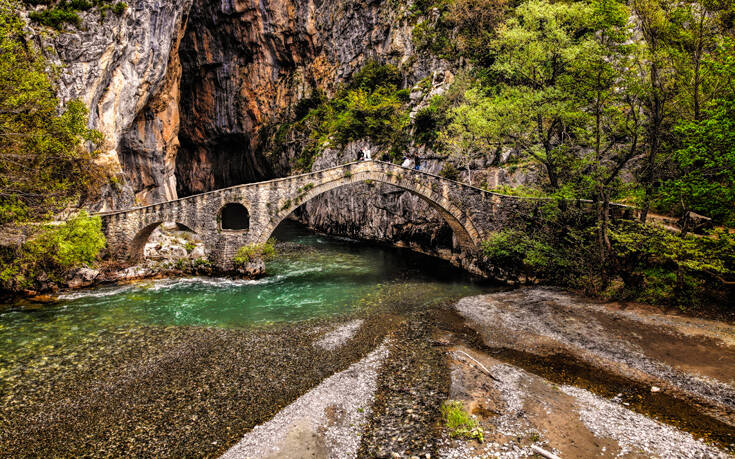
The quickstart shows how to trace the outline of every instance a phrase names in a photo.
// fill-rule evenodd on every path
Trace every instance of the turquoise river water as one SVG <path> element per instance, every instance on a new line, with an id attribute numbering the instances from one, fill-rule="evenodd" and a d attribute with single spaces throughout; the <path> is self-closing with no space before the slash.
<path id="1" fill-rule="evenodd" d="M 0 363 L 8 364 L 22 356 L 40 355 L 49 349 L 65 347 L 72 351 L 75 341 L 113 329 L 132 328 L 145 325 L 239 327 L 354 313 L 358 310 L 400 300 L 418 306 L 484 292 L 488 287 L 441 261 L 404 250 L 380 247 L 318 235 L 287 221 L 278 230 L 275 236 L 282 244 L 283 252 L 268 264 L 268 276 L 258 280 L 246 280 L 207 278 L 187 278 L 144 281 L 126 285 L 116 285 L 78 291 L 60 296 L 58 302 L 34 307 L 5 306 L 0 309 Z"/>

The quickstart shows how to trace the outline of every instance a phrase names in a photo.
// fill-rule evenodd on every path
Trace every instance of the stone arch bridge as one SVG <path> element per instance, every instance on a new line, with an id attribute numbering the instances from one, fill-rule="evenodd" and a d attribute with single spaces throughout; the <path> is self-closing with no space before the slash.
<path id="1" fill-rule="evenodd" d="M 316 196 L 332 189 L 361 182 L 381 182 L 415 193 L 436 209 L 454 231 L 456 263 L 471 269 L 467 262 L 476 253 L 480 243 L 488 233 L 506 225 L 510 220 L 532 211 L 533 203 L 523 199 L 497 194 L 421 171 L 414 170 L 379 161 L 361 161 L 319 171 L 261 182 L 240 185 L 152 205 L 111 212 L 100 213 L 110 255 L 116 260 L 134 262 L 142 260 L 144 247 L 152 231 L 163 222 L 175 222 L 197 233 L 203 241 L 210 259 L 215 265 L 223 269 L 231 269 L 233 256 L 242 245 L 266 242 L 281 222 L 298 207 Z"/>

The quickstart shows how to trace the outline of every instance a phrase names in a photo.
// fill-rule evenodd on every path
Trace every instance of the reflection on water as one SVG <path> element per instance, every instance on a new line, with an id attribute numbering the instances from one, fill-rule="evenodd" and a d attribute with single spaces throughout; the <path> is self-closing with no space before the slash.
<path id="1" fill-rule="evenodd" d="M 198 325 L 224 327 L 238 327 L 284 321 L 293 321 L 353 312 L 364 308 L 387 306 L 396 301 L 418 305 L 479 293 L 484 289 L 482 285 L 472 281 L 469 276 L 450 267 L 447 263 L 403 250 L 383 248 L 313 234 L 290 222 L 285 222 L 274 236 L 280 241 L 288 241 L 288 249 L 268 264 L 269 276 L 258 280 L 247 280 L 208 278 L 190 278 L 147 281 L 129 285 L 110 286 L 62 295 L 57 303 L 34 310 L 12 308 L 0 313 L 0 363 L 9 363 L 23 354 L 27 357 L 42 355 L 44 348 L 59 346 L 73 347 L 73 341 L 111 329 L 130 328 L 143 325 Z"/>

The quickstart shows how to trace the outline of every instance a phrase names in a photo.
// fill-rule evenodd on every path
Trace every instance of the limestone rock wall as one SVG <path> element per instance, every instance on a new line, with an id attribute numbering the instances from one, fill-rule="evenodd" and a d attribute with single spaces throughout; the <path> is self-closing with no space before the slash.
<path id="1" fill-rule="evenodd" d="M 181 147 L 177 160 L 178 191 L 182 196 L 235 184 L 261 180 L 289 173 L 292 156 L 274 157 L 266 146 L 264 128 L 278 124 L 289 116 L 296 102 L 316 89 L 330 93 L 339 82 L 345 80 L 368 59 L 404 63 L 413 57 L 410 38 L 411 28 L 406 20 L 400 21 L 393 1 L 339 0 L 265 0 L 257 2 L 235 0 L 218 2 L 196 1 L 191 10 L 189 24 L 180 52 L 183 68 L 181 87 L 182 122 L 180 136 Z M 417 80 L 426 74 L 417 66 L 416 72 L 408 72 Z"/>
<path id="2" fill-rule="evenodd" d="M 123 15 L 107 14 L 103 19 L 97 10 L 82 13 L 83 25 L 80 30 L 72 29 L 61 33 L 38 29 L 38 38 L 41 46 L 60 68 L 58 95 L 63 102 L 76 98 L 84 101 L 90 109 L 90 125 L 105 134 L 106 143 L 102 160 L 109 166 L 111 172 L 124 171 L 127 178 L 117 190 L 108 190 L 105 200 L 97 206 L 104 209 L 128 206 L 135 202 L 135 194 L 140 191 L 137 176 L 146 176 L 155 160 L 147 164 L 139 158 L 126 158 L 121 152 L 121 142 L 140 113 L 153 97 L 165 86 L 171 54 L 175 52 L 177 35 L 181 29 L 192 0 L 129 0 L 127 11 Z"/>

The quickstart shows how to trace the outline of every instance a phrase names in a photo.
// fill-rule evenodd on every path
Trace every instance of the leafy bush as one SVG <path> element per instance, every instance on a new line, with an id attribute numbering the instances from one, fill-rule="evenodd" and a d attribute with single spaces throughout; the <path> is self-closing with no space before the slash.
<path id="1" fill-rule="evenodd" d="M 99 217 L 91 217 L 83 210 L 75 217 L 59 225 L 46 225 L 35 235 L 25 243 L 8 258 L 1 260 L 0 273 L 0 284 L 7 290 L 15 291 L 35 287 L 36 279 L 47 278 L 53 281 L 61 281 L 66 273 L 74 268 L 86 265 L 93 265 L 97 260 L 99 252 L 104 248 L 106 241 L 101 229 L 101 221 Z"/>
<path id="2" fill-rule="evenodd" d="M 658 197 L 661 206 L 666 210 L 674 210 L 680 214 L 689 209 L 712 218 L 718 223 L 735 226 L 735 99 L 731 100 L 717 99 L 705 112 L 706 120 L 681 122 L 675 131 L 684 146 L 673 154 L 674 163 L 680 171 L 676 176 L 665 181 L 658 191 Z"/>
<path id="3" fill-rule="evenodd" d="M 450 180 L 455 180 L 455 181 L 459 179 L 459 171 L 452 163 L 447 161 L 443 164 L 442 168 L 439 173 L 440 176 Z"/>
<path id="4" fill-rule="evenodd" d="M 544 214 L 529 221 L 526 228 L 506 229 L 492 234 L 481 246 L 490 266 L 490 270 L 496 277 L 516 280 L 525 277 L 560 286 L 583 290 L 586 294 L 600 295 L 610 299 L 641 301 L 661 305 L 672 305 L 685 308 L 716 304 L 732 304 L 735 292 L 732 286 L 735 279 L 735 235 L 725 230 L 716 230 L 704 237 L 692 235 L 682 236 L 655 225 L 644 225 L 637 221 L 617 220 L 611 222 L 608 229 L 609 248 L 601 253 L 599 226 L 576 209 L 553 212 L 550 206 L 539 211 Z"/>
<path id="5" fill-rule="evenodd" d="M 314 91 L 311 96 L 298 103 L 294 110 L 295 122 L 277 130 L 272 141 L 276 143 L 274 149 L 283 149 L 287 139 L 295 137 L 300 139 L 303 146 L 301 153 L 296 160 L 296 169 L 307 170 L 312 166 L 314 160 L 323 149 L 332 146 L 343 146 L 352 141 L 367 138 L 379 144 L 390 145 L 399 149 L 406 141 L 406 134 L 409 123 L 408 115 L 405 105 L 408 100 L 408 91 L 398 88 L 402 81 L 399 70 L 394 65 L 384 65 L 371 61 L 354 74 L 349 84 L 345 86 L 331 99 L 326 98 L 320 91 Z"/>
<path id="6" fill-rule="evenodd" d="M 507 229 L 492 234 L 482 245 L 483 253 L 487 258 L 492 266 L 505 273 L 512 278 L 517 279 L 523 275 L 544 278 L 549 271 L 554 269 L 555 265 L 552 247 L 544 241 L 531 237 L 523 231 L 512 229 Z"/>
<path id="7" fill-rule="evenodd" d="M 211 267 L 212 267 L 212 265 L 211 261 L 206 258 L 200 258 L 202 257 L 198 258 L 197 258 L 192 261 L 192 265 L 194 268 Z"/>
<path id="8" fill-rule="evenodd" d="M 40 11 L 34 11 L 29 14 L 29 18 L 34 21 L 44 25 L 58 30 L 62 29 L 64 24 L 71 24 L 77 27 L 81 26 L 81 19 L 75 11 L 68 9 L 52 8 Z"/>
<path id="9" fill-rule="evenodd" d="M 437 138 L 439 133 L 439 129 L 444 119 L 444 115 L 437 106 L 438 105 L 433 103 L 421 109 L 415 114 L 413 121 L 415 139 L 420 143 L 433 143 Z"/>
<path id="10" fill-rule="evenodd" d="M 449 400 L 444 402 L 441 407 L 441 412 L 445 425 L 450 432 L 450 436 L 468 439 L 476 439 L 481 442 L 485 441 L 483 429 L 479 427 L 477 421 L 470 416 L 465 410 L 462 402 Z"/>
<path id="11" fill-rule="evenodd" d="M 269 239 L 266 243 L 258 244 L 251 244 L 243 246 L 239 249 L 233 261 L 236 267 L 241 267 L 251 262 L 258 260 L 267 261 L 273 258 L 276 252 L 275 247 L 275 239 Z"/>
<path id="12" fill-rule="evenodd" d="M 47 7 L 39 11 L 34 11 L 29 14 L 30 19 L 44 25 L 58 30 L 62 30 L 65 24 L 71 24 L 79 28 L 81 25 L 81 19 L 77 12 L 82 11 L 88 11 L 98 6 L 102 18 L 104 19 L 107 11 L 111 11 L 117 15 L 121 15 L 127 10 L 128 6 L 126 2 L 119 2 L 113 3 L 107 0 L 25 0 L 25 3 L 32 5 L 43 5 Z"/>
<path id="13" fill-rule="evenodd" d="M 616 296 L 659 304 L 677 305 L 683 308 L 703 304 L 717 299 L 718 294 L 727 294 L 727 287 L 735 276 L 735 235 L 722 230 L 716 231 L 706 237 L 688 235 L 684 237 L 657 226 L 623 221 L 611 227 L 610 237 L 614 253 L 616 272 L 624 281 L 624 287 L 618 292 L 613 292 Z"/>
<path id="14" fill-rule="evenodd" d="M 396 66 L 389 64 L 381 64 L 376 61 L 368 61 L 352 78 L 350 84 L 350 88 L 355 89 L 361 89 L 371 92 L 379 88 L 387 88 L 391 87 L 396 88 L 402 83 L 402 77 Z"/>
<path id="15" fill-rule="evenodd" d="M 98 151 L 91 150 L 102 141 L 102 134 L 88 128 L 88 111 L 83 102 L 76 100 L 70 101 L 62 109 L 54 91 L 54 83 L 47 72 L 52 65 L 32 45 L 17 10 L 17 4 L 3 0 L 0 4 L 0 82 L 0 144 L 0 216 L 0 225 L 31 221 L 43 221 L 70 204 L 76 204 L 94 198 L 101 188 L 99 183 L 105 173 L 95 162 Z"/>

